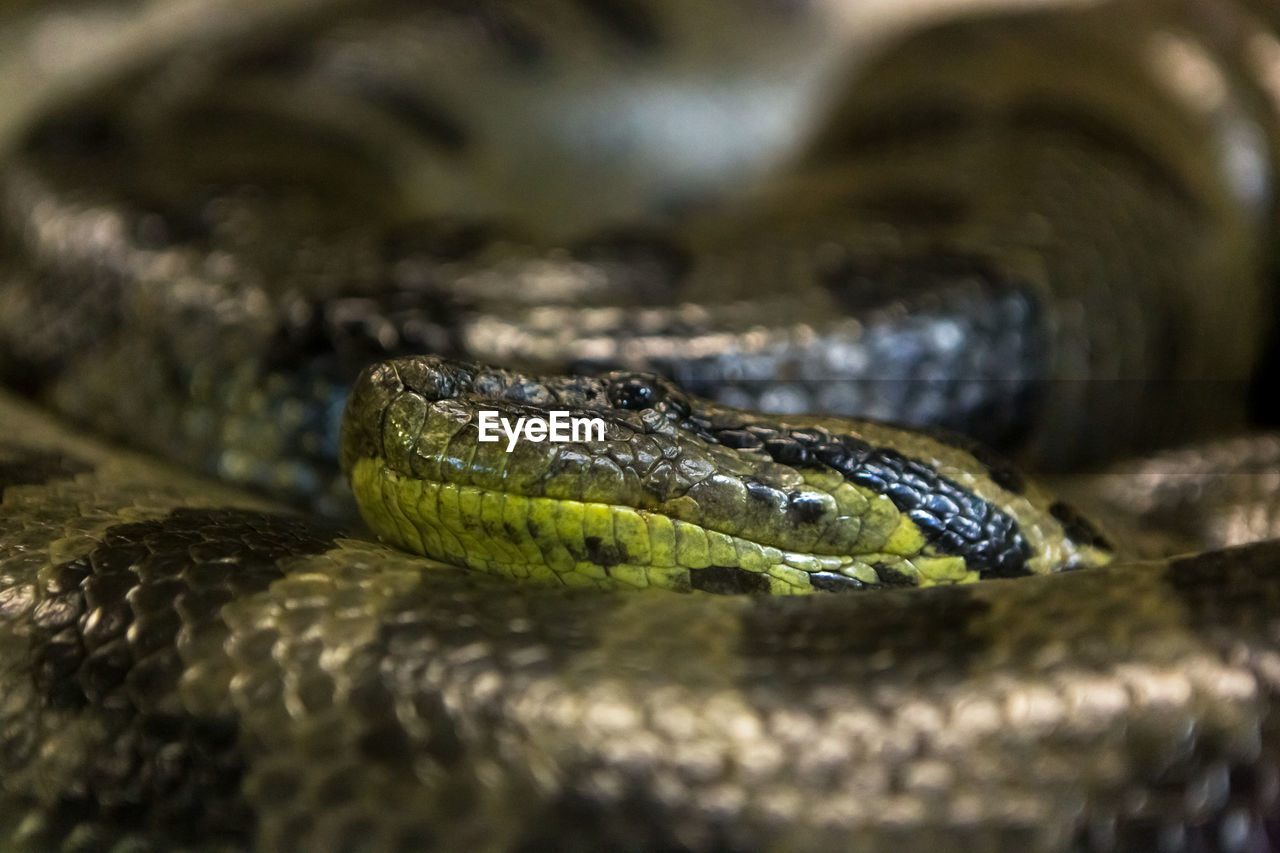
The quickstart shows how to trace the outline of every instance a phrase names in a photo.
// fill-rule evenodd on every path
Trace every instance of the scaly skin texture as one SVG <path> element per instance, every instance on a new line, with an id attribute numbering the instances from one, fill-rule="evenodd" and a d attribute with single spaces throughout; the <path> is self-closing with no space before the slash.
<path id="1" fill-rule="evenodd" d="M 0 111 L 0 377 L 70 418 L 131 445 L 339 517 L 351 511 L 335 459 L 341 405 L 359 371 L 377 359 L 427 351 L 549 373 L 631 368 L 668 374 L 694 393 L 753 410 L 841 413 L 962 429 L 1057 468 L 1132 445 L 1223 431 L 1240 422 L 1242 391 L 1266 328 L 1274 129 L 1274 37 L 1241 5 L 1210 2 L 957 0 L 773 2 L 548 0 L 467 4 L 298 0 L 282 6 L 223 0 L 85 4 L 80 16 L 37 2 L 5 33 L 26 48 L 0 52 L 5 111 Z"/>
<path id="2" fill-rule="evenodd" d="M 383 540 L 433 558 L 518 578 L 589 586 L 790 593 L 880 586 L 970 582 L 1106 564 L 1113 554 L 1105 539 L 1071 509 L 1054 501 L 1004 462 L 966 443 L 868 421 L 770 416 L 724 407 L 691 397 L 658 376 L 628 373 L 591 377 L 540 378 L 426 355 L 373 365 L 356 383 L 344 420 L 342 462 L 365 520 Z M 480 411 L 514 425 L 519 417 L 548 420 L 557 409 L 572 418 L 601 418 L 604 440 L 480 442 Z"/>
<path id="3" fill-rule="evenodd" d="M 1280 549 L 1269 543 L 1187 558 L 960 586 L 788 599 L 526 587 L 399 553 L 86 441 L 6 399 L 0 407 L 10 438 L 0 464 L 0 834 L 5 850 L 437 850 L 622 849 L 858 850 L 1267 849 L 1265 818 L 1275 815 L 1280 677 Z"/>
<path id="4" fill-rule="evenodd" d="M 1134 444 L 1218 433 L 1240 423 L 1241 393 L 1271 315 L 1280 43 L 1270 0 L 24 0 L 0 10 L 0 377 L 63 416 L 178 463 L 350 519 L 350 496 L 338 474 L 338 416 L 357 373 L 370 362 L 424 350 L 557 375 L 617 368 L 672 374 L 696 392 L 751 410 L 852 412 L 962 428 L 1061 466 Z M 110 451 L 7 399 L 0 400 L 0 849 L 87 850 L 1266 850 L 1277 808 L 1278 555 L 1276 543 L 1135 565 L 807 599 L 530 587 L 389 550 L 360 534 Z M 887 477 L 845 451 L 846 421 L 762 417 L 775 445 L 745 425 L 701 425 L 718 444 L 651 417 L 615 416 L 616 453 L 631 455 L 639 505 L 609 504 L 614 553 L 597 509 L 537 549 L 551 573 L 566 564 L 650 584 L 653 565 L 604 563 L 645 546 L 676 587 L 791 587 L 838 561 L 843 582 L 885 582 L 831 552 L 868 534 L 880 554 L 920 569 L 924 529 L 952 521 L 856 491 Z M 1084 556 L 1051 505 L 1019 493 L 976 456 L 881 432 L 876 446 L 1000 504 L 1027 542 L 1029 570 Z M 462 560 L 483 542 L 492 566 L 527 567 L 520 541 L 492 536 L 498 517 L 470 484 L 436 488 L 448 524 L 472 530 L 440 553 Z M 501 516 L 528 520 L 617 483 L 562 475 L 527 457 L 523 484 L 552 495 L 504 498 Z M 353 468 L 366 486 L 433 457 L 365 427 Z M 1276 536 L 1274 452 L 1226 450 L 1227 462 L 1263 468 L 1252 536 Z M 776 521 L 771 510 L 815 505 L 841 545 Z M 449 401 L 403 392 L 387 418 L 408 428 Z M 755 493 L 770 498 L 749 521 L 732 511 L 773 448 L 793 461 L 772 460 Z M 653 448 L 732 470 L 700 481 L 697 470 L 666 475 Z M 970 553 L 929 555 L 934 571 L 911 581 L 971 574 Z M 743 566 L 685 568 L 732 539 Z M 1178 510 L 1168 517 L 1181 535 L 1206 529 L 1215 513 Z M 1112 494 L 1157 520 L 1159 489 Z M 867 482 L 806 465 L 825 454 Z M 643 511 L 662 531 L 616 532 Z M 1231 503 L 1251 489 L 1208 487 Z"/>

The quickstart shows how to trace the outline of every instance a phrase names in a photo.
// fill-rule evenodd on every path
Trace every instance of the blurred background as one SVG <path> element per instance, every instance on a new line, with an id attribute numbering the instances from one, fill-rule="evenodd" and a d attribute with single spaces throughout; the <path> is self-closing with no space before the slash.
<path id="1" fill-rule="evenodd" d="M 774 411 L 858 414 L 962 432 L 1055 473 L 1144 450 L 1275 423 L 1275 192 L 1280 55 L 1267 3 L 987 0 L 671 3 L 588 0 L 516 3 L 184 0 L 54 3 L 26 0 L 0 12 L 0 201 L 4 209 L 0 320 L 0 379 L 93 430 L 228 479 L 342 515 L 350 511 L 333 467 L 338 422 L 349 381 L 366 362 L 394 353 L 434 351 L 545 371 L 656 370 L 724 403 Z"/>

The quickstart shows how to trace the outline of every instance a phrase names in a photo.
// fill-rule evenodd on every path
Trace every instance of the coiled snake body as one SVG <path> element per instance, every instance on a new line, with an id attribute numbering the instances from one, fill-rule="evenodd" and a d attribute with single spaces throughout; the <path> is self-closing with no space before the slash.
<path id="1" fill-rule="evenodd" d="M 984 451 L 934 428 L 962 429 L 1053 472 L 1107 453 L 1240 427 L 1242 390 L 1268 329 L 1280 59 L 1274 11 L 1263 3 L 1046 2 L 450 3 L 191 0 L 179 3 L 21 4 L 4 13 L 0 374 L 65 421 L 6 397 L 0 410 L 0 838 L 5 849 L 127 850 L 722 849 L 1268 849 L 1279 805 L 1280 547 L 1223 543 L 1274 536 L 1274 438 L 1197 450 L 1193 462 L 1238 476 L 1195 479 L 1194 528 L 1179 515 L 1177 479 L 1139 488 L 1154 461 L 1113 482 L 1112 498 L 1153 519 L 1173 504 L 1176 531 L 1138 537 L 1150 561 L 1135 560 L 1123 518 L 1103 518 L 1103 532 Z M 478 404 L 530 415 L 556 404 L 609 416 L 602 445 L 482 447 L 473 440 Z M 551 583 L 530 586 L 398 552 L 359 533 L 339 457 L 378 536 L 457 564 Z M 71 421 L 231 483 L 220 486 L 80 436 Z M 359 381 L 340 448 L 339 416 L 357 372 L 372 360 L 424 350 L 438 355 L 384 363 Z M 551 379 L 451 360 L 459 357 L 578 377 Z M 920 432 L 842 418 L 854 412 L 914 422 Z M 234 487 L 309 506 L 301 516 Z M 700 594 L 621 593 L 623 586 L 663 586 Z M 701 593 L 831 591 L 801 598 Z M 665 373 L 715 405 L 640 370 Z"/>

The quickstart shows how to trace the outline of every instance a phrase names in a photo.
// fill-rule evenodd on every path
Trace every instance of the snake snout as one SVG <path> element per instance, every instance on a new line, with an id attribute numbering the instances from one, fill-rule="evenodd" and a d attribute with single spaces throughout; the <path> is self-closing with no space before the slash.
<path id="1" fill-rule="evenodd" d="M 383 414 L 393 399 L 405 390 L 405 384 L 391 362 L 383 362 L 371 366 L 362 371 L 355 383 L 344 410 L 339 443 L 339 460 L 341 471 L 349 477 L 357 461 L 363 458 L 372 458 L 380 455 L 382 450 L 381 429 Z"/>
<path id="2" fill-rule="evenodd" d="M 429 403 L 454 397 L 470 389 L 475 383 L 475 369 L 466 363 L 450 361 L 434 356 L 419 356 L 395 359 L 374 364 L 363 371 L 355 382 L 344 412 L 340 444 L 340 464 L 342 472 L 349 477 L 357 461 L 362 458 L 374 458 L 384 454 L 384 416 L 397 397 L 407 393 Z"/>

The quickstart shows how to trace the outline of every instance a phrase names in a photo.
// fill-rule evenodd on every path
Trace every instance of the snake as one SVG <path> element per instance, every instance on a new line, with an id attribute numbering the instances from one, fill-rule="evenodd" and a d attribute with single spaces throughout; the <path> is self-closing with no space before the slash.
<path id="1" fill-rule="evenodd" d="M 144 0 L 58 4 L 27 0 L 0 13 L 0 440 L 0 836 L 5 850 L 1271 850 L 1280 794 L 1280 552 L 1275 495 L 1280 439 L 1248 427 L 1247 390 L 1271 332 L 1280 118 L 1280 29 L 1273 7 L 1248 0 L 854 0 L 435 2 Z M 601 421 L 596 439 L 484 441 L 483 419 L 553 418 L 557 412 Z M 1068 474 L 1112 464 L 1080 489 Z M 1177 444 L 1138 461 L 1106 460 Z"/>

